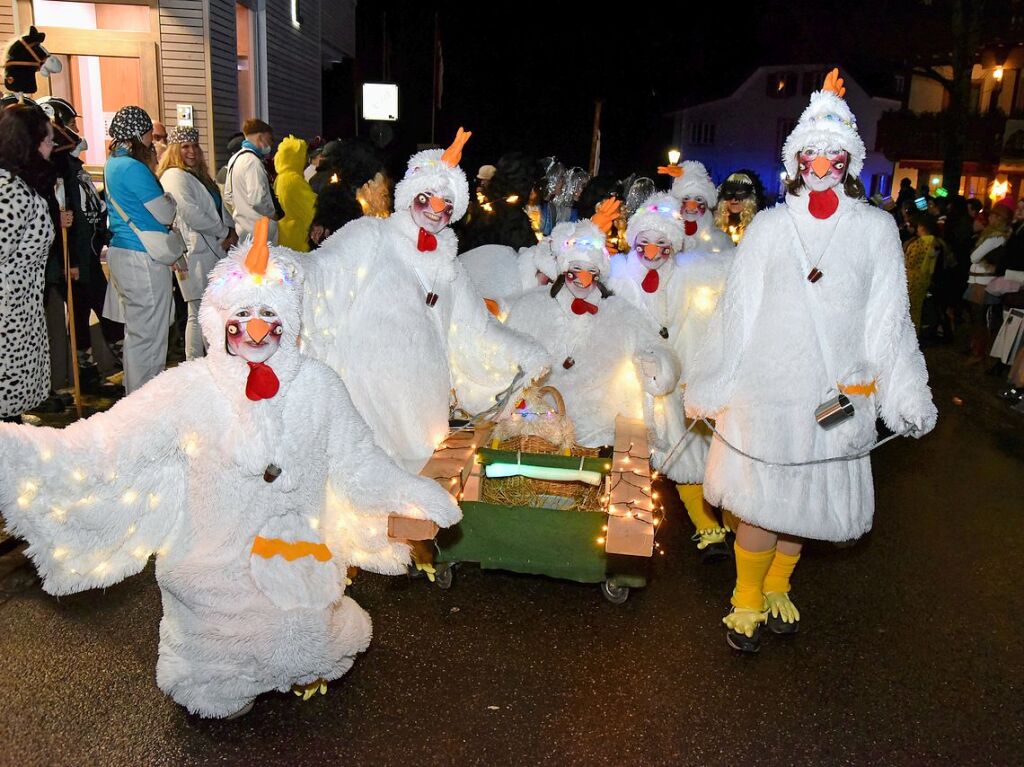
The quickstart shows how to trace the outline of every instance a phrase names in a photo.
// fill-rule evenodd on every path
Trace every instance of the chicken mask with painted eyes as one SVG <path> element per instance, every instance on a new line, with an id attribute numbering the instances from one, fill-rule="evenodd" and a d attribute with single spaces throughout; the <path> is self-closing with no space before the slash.
<path id="1" fill-rule="evenodd" d="M 448 226 L 453 214 L 454 204 L 450 195 L 442 195 L 431 192 L 424 192 L 416 195 L 413 199 L 410 212 L 415 224 L 424 230 L 432 234 L 436 234 Z"/>
<path id="2" fill-rule="evenodd" d="M 806 147 L 798 153 L 799 172 L 807 188 L 816 192 L 822 192 L 840 185 L 846 177 L 849 163 L 849 153 L 841 148 L 823 149 L 812 147 Z"/>
<path id="3" fill-rule="evenodd" d="M 565 274 L 565 284 L 571 295 L 575 298 L 587 299 L 597 288 L 597 281 L 601 275 L 589 264 L 583 263 L 571 263 Z"/>
<path id="4" fill-rule="evenodd" d="M 708 205 L 706 199 L 701 196 L 684 196 L 681 201 L 681 207 L 680 212 L 684 221 L 698 221 L 706 213 Z"/>
<path id="5" fill-rule="evenodd" d="M 644 230 L 637 235 L 634 245 L 634 249 L 639 260 L 647 269 L 658 269 L 666 263 L 672 254 L 672 245 L 667 236 L 662 233 L 651 230 Z"/>
<path id="6" fill-rule="evenodd" d="M 281 319 L 273 309 L 264 305 L 256 307 L 244 307 L 233 312 L 225 324 L 225 344 L 228 355 L 240 357 L 248 362 L 265 363 L 278 351 L 283 330 Z"/>

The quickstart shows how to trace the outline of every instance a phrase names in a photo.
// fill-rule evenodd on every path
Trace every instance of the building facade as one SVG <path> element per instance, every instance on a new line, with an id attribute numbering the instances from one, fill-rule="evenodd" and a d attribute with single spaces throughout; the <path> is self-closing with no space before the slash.
<path id="1" fill-rule="evenodd" d="M 93 167 L 105 162 L 106 126 L 118 107 L 136 103 L 169 128 L 180 123 L 196 125 L 211 166 L 225 162 L 227 142 L 245 118 L 258 116 L 270 122 L 279 138 L 290 133 L 309 139 L 322 131 L 322 76 L 324 67 L 355 52 L 354 0 L 91 0 L 0 0 L 0 41 L 25 33 L 31 24 L 47 34 L 45 48 L 62 59 L 63 71 L 49 80 L 39 77 L 40 95 L 56 95 L 70 100 L 82 116 L 78 126 L 91 145 L 84 159 Z"/>
<path id="2" fill-rule="evenodd" d="M 731 172 L 740 168 L 747 168 L 759 173 L 769 197 L 782 193 L 781 179 L 784 173 L 781 157 L 782 146 L 807 104 L 810 94 L 821 87 L 825 76 L 832 67 L 823 65 L 761 66 L 728 97 L 688 107 L 674 113 L 674 141 L 683 158 L 698 160 L 705 164 L 717 184 Z M 868 94 L 846 70 L 840 67 L 847 91 L 845 97 L 857 119 L 861 136 L 868 151 L 861 178 L 869 193 L 890 194 L 893 163 L 875 149 L 876 126 L 883 112 L 900 108 L 899 100 L 875 97 Z"/>
<path id="3" fill-rule="evenodd" d="M 1021 78 L 1024 67 L 1024 47 L 1018 45 L 1008 49 L 983 51 L 972 70 L 970 112 L 967 124 L 963 170 L 958 191 L 968 197 L 995 200 L 1007 194 L 1018 198 L 1024 191 L 1024 83 Z M 880 125 L 879 145 L 895 164 L 895 179 L 909 178 L 916 188 L 927 188 L 932 195 L 942 184 L 949 94 L 939 78 L 950 78 L 952 73 L 951 67 L 939 65 L 932 68 L 937 77 L 918 72 L 908 73 L 909 87 L 901 109 L 885 116 Z"/>

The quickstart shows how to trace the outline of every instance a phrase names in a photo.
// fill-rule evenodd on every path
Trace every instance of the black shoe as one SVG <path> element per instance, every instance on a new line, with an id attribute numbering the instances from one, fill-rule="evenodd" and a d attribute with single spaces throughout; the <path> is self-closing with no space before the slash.
<path id="1" fill-rule="evenodd" d="M 761 640 L 760 639 L 761 631 L 760 626 L 754 630 L 752 638 L 745 635 L 731 630 L 727 630 L 726 640 L 729 647 L 740 652 L 753 654 L 759 652 Z"/>
<path id="2" fill-rule="evenodd" d="M 989 375 L 997 377 L 1003 377 L 1009 372 L 1010 366 L 998 361 L 990 367 L 986 372 Z"/>
<path id="3" fill-rule="evenodd" d="M 798 633 L 799 629 L 799 620 L 789 623 L 783 620 L 781 616 L 775 617 L 769 612 L 765 625 L 773 634 L 780 635 L 792 635 Z"/>
<path id="4" fill-rule="evenodd" d="M 41 413 L 50 413 L 55 414 L 65 412 L 66 407 L 61 397 L 53 391 L 46 399 L 37 406 L 33 408 L 28 412 Z"/>
<path id="5" fill-rule="evenodd" d="M 702 564 L 710 564 L 726 560 L 730 555 L 730 550 L 728 545 L 724 542 L 709 543 L 705 548 L 700 551 L 701 561 Z"/>

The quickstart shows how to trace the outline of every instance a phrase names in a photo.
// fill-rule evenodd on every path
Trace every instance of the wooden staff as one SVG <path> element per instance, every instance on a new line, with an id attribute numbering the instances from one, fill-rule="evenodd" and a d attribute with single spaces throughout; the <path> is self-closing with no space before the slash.
<path id="1" fill-rule="evenodd" d="M 77 340 L 74 313 L 74 304 L 67 229 L 60 220 L 60 227 L 62 238 L 65 277 L 67 288 L 67 294 L 66 298 L 70 344 L 71 348 L 71 361 L 74 398 L 77 415 L 79 419 L 83 416 L 81 391 L 77 358 Z M 63 179 L 57 179 L 57 197 L 61 214 L 66 213 L 66 199 Z"/>

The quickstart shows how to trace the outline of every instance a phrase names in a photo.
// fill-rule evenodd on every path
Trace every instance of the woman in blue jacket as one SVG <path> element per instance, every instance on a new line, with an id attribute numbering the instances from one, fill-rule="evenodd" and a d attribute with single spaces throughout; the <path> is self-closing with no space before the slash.
<path id="1" fill-rule="evenodd" d="M 149 254 L 137 232 L 167 232 L 174 219 L 176 207 L 173 199 L 165 194 L 153 170 L 152 121 L 145 111 L 135 106 L 125 106 L 116 113 L 110 124 L 110 156 L 105 169 L 105 186 L 108 203 L 109 227 L 112 237 L 108 255 L 110 282 L 118 297 L 125 327 L 123 361 L 125 390 L 128 395 L 164 370 L 166 362 L 169 320 L 173 317 L 172 269 Z"/>

